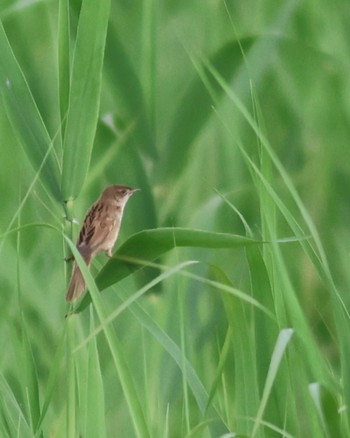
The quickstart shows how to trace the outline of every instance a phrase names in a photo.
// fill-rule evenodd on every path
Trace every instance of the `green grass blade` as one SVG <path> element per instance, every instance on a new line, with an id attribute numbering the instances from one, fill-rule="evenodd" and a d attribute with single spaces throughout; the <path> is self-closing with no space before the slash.
<path id="1" fill-rule="evenodd" d="M 24 316 L 24 312 L 22 300 L 22 294 L 23 290 L 20 259 L 21 251 L 21 233 L 18 233 L 16 237 L 16 250 L 18 255 L 17 266 L 17 286 L 18 304 L 20 315 L 20 333 L 19 337 L 21 342 L 21 369 L 22 385 L 26 392 L 23 395 L 27 409 L 27 415 L 32 431 L 36 431 L 37 426 L 41 413 L 39 394 L 39 388 L 37 368 L 34 357 L 27 324 Z M 18 218 L 18 225 L 20 228 L 21 222 L 21 216 L 19 213 Z"/>
<path id="2" fill-rule="evenodd" d="M 234 367 L 229 367 L 224 370 L 224 391 L 228 392 L 233 389 L 235 394 L 233 398 L 239 402 L 235 409 L 235 421 L 233 421 L 228 413 L 229 425 L 241 433 L 249 435 L 252 429 L 251 425 L 247 417 L 255 414 L 259 404 L 259 394 L 257 370 L 255 339 L 251 331 L 252 323 L 248 316 L 250 312 L 240 301 L 235 298 L 226 295 L 222 295 L 223 304 L 227 321 L 231 329 L 231 350 L 234 356 Z M 221 281 L 229 282 L 224 277 Z"/>
<path id="3" fill-rule="evenodd" d="M 130 369 L 121 344 L 119 339 L 114 331 L 113 332 L 110 325 L 105 330 L 105 335 L 110 348 L 115 366 L 118 372 L 118 374 L 129 408 L 135 431 L 136 436 L 140 438 L 146 438 L 150 437 L 149 429 L 149 424 L 146 420 L 144 414 L 144 408 L 141 403 L 137 391 L 133 377 L 130 372 Z"/>
<path id="4" fill-rule="evenodd" d="M 257 243 L 255 240 L 236 235 L 178 228 L 161 228 L 152 230 L 145 230 L 130 237 L 116 252 L 113 258 L 106 264 L 97 277 L 96 281 L 100 290 L 102 290 L 115 283 L 139 269 L 141 266 L 137 263 L 135 264 L 132 259 L 148 261 L 152 261 L 175 247 L 196 247 L 216 249 L 221 248 L 232 248 L 255 244 Z M 91 300 L 88 293 L 75 311 L 79 312 L 85 308 Z"/>
<path id="5" fill-rule="evenodd" d="M 309 385 L 309 390 L 316 409 L 324 429 L 325 435 L 330 438 L 335 437 L 340 437 L 338 438 L 349 436 L 342 431 L 342 425 L 341 416 L 338 410 L 338 402 L 335 395 L 330 392 L 327 388 L 323 386 L 318 383 L 313 383 Z"/>
<path id="6" fill-rule="evenodd" d="M 59 375 L 60 370 L 62 366 L 62 360 L 64 356 L 64 349 L 66 341 L 67 323 L 65 325 L 60 338 L 58 339 L 58 343 L 55 354 L 52 361 L 48 378 L 45 384 L 45 391 L 44 400 L 41 412 L 41 416 L 37 426 L 37 430 L 39 431 L 50 407 L 54 396 L 56 390 L 57 392 L 57 386 Z"/>
<path id="7" fill-rule="evenodd" d="M 102 77 L 102 68 L 110 5 L 110 0 L 102 0 L 95 2 L 84 0 L 80 12 L 76 41 L 73 55 L 69 103 L 64 141 L 64 147 L 62 177 L 62 192 L 65 201 L 75 198 L 79 193 L 88 171 L 99 111 L 99 106 Z"/>
<path id="8" fill-rule="evenodd" d="M 61 200 L 60 181 L 60 166 L 54 152 L 53 144 L 33 97 L 23 73 L 16 59 L 6 35 L 2 24 L 0 21 L 0 51 L 1 55 L 0 70 L 0 93 L 6 113 L 15 134 L 23 148 L 28 159 L 36 172 L 40 170 L 40 174 L 41 180 L 52 196 L 57 200 Z"/>
<path id="9" fill-rule="evenodd" d="M 123 303 L 119 306 L 104 320 L 103 325 L 100 325 L 90 332 L 89 336 L 85 338 L 83 342 L 76 348 L 80 348 L 89 341 L 96 336 L 99 332 L 103 330 L 103 326 L 112 322 L 114 320 L 134 302 L 147 292 L 158 284 L 163 281 L 170 276 L 173 275 L 184 268 L 198 262 L 192 261 L 187 261 L 180 264 L 162 273 L 136 292 L 129 298 L 123 301 Z"/>
<path id="10" fill-rule="evenodd" d="M 81 401 L 82 411 L 82 436 L 89 438 L 101 437 L 102 438 L 107 436 L 105 420 L 105 406 L 103 380 L 103 371 L 100 365 L 99 353 L 97 347 L 96 337 L 94 337 L 89 344 L 81 359 L 83 362 L 77 372 L 79 383 L 79 397 Z M 92 308 L 90 314 L 90 333 L 94 330 L 95 323 Z M 80 373 L 81 368 L 86 366 L 86 373 Z"/>
<path id="11" fill-rule="evenodd" d="M 293 329 L 282 329 L 279 335 L 272 355 L 270 364 L 260 404 L 255 420 L 252 435 L 253 438 L 256 434 L 260 425 L 267 402 L 272 390 L 272 388 L 284 354 L 293 334 Z"/>
<path id="12" fill-rule="evenodd" d="M 220 351 L 219 361 L 218 362 L 217 367 L 213 381 L 211 387 L 208 398 L 206 410 L 210 406 L 214 397 L 216 393 L 221 380 L 224 367 L 226 363 L 229 352 L 231 348 L 232 336 L 231 329 L 229 328 L 226 335 L 223 346 Z"/>
<path id="13" fill-rule="evenodd" d="M 38 381 L 38 375 L 32 349 L 27 331 L 26 325 L 23 322 L 22 329 L 23 359 L 23 376 L 27 390 L 27 400 L 32 429 L 37 431 L 37 427 L 41 415 L 40 408 L 39 392 Z"/>
<path id="14" fill-rule="evenodd" d="M 21 408 L 16 399 L 9 385 L 4 376 L 0 374 L 0 391 L 1 403 L 0 410 L 2 415 L 3 421 L 6 425 L 8 435 L 4 435 L 7 436 L 14 437 L 19 436 L 25 438 L 33 438 L 33 434 L 30 429 L 30 427 L 26 421 L 23 413 Z"/>
<path id="15" fill-rule="evenodd" d="M 76 436 L 78 433 L 78 413 L 79 411 L 77 401 L 77 378 L 75 366 L 76 361 L 74 356 L 71 353 L 74 347 L 75 337 L 75 332 L 77 328 L 77 319 L 67 318 L 66 355 L 66 374 L 65 378 L 66 400 L 66 436 Z"/>

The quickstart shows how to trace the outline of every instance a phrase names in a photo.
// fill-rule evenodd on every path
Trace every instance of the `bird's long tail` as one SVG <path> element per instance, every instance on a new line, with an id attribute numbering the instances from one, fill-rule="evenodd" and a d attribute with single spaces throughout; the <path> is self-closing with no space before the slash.
<path id="1" fill-rule="evenodd" d="M 79 298 L 84 292 L 86 287 L 84 278 L 76 262 L 75 261 L 73 268 L 71 277 L 66 296 L 66 300 L 70 302 L 75 300 Z M 91 261 L 91 256 L 84 256 L 85 263 L 89 266 Z"/>

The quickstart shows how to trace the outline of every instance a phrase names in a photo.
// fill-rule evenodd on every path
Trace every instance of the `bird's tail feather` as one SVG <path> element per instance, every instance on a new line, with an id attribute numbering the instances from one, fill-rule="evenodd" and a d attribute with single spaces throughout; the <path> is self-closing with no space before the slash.
<path id="1" fill-rule="evenodd" d="M 77 263 L 74 263 L 72 274 L 68 288 L 66 296 L 66 300 L 70 302 L 75 300 L 79 298 L 83 293 L 84 292 L 86 287 L 85 280 Z M 88 267 L 91 261 L 91 257 L 89 256 L 85 256 L 84 258 L 86 265 L 87 263 Z"/>

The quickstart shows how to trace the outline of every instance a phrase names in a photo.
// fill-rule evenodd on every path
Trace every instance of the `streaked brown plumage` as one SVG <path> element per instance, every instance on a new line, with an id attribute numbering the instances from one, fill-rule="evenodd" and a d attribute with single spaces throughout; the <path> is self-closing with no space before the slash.
<path id="1" fill-rule="evenodd" d="M 85 217 L 76 245 L 86 264 L 89 266 L 94 257 L 103 250 L 110 258 L 112 255 L 112 250 L 118 236 L 124 208 L 130 196 L 140 189 L 135 189 L 121 185 L 113 185 L 108 187 L 104 190 L 99 198 L 92 206 Z M 72 301 L 80 297 L 85 289 L 85 281 L 79 267 L 74 263 L 72 274 L 68 289 L 66 296 L 66 301 Z"/>

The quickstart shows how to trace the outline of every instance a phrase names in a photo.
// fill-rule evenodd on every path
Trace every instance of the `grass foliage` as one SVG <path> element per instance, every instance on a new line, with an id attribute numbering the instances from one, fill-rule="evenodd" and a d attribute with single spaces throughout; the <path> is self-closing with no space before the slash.
<path id="1" fill-rule="evenodd" d="M 348 81 L 350 15 L 346 1 L 210 1 L 40 0 L 34 1 L 6 0 L 0 5 L 0 130 L 1 136 L 0 305 L 0 435 L 12 437 L 102 437 L 121 436 L 178 438 L 217 437 L 350 437 L 350 315 L 348 249 L 350 240 L 348 187 L 350 182 Z M 114 259 L 99 256 L 88 271 L 74 244 L 84 212 L 107 184 L 123 183 L 143 189 L 129 201 Z M 71 267 L 63 259 L 72 252 L 88 283 L 89 293 L 79 302 L 67 307 L 64 298 Z"/>

